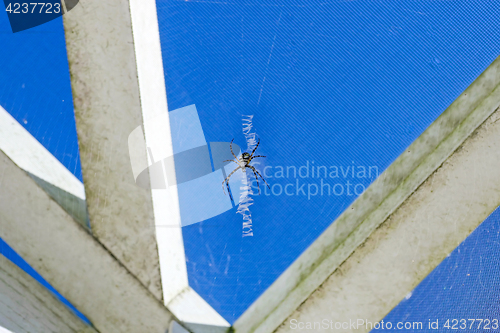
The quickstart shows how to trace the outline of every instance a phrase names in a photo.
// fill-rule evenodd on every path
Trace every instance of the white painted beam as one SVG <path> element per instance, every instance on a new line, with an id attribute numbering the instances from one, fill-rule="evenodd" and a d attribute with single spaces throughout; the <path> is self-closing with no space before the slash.
<path id="1" fill-rule="evenodd" d="M 489 67 L 465 92 L 461 94 L 427 130 L 335 221 L 249 308 L 234 324 L 235 332 L 272 332 L 301 305 L 369 236 L 383 222 L 456 150 L 483 121 L 493 113 L 500 103 L 500 59 L 496 59 Z"/>
<path id="2" fill-rule="evenodd" d="M 321 321 L 325 318 L 334 322 L 344 322 L 358 318 L 373 323 L 380 321 L 402 300 L 483 221 L 500 205 L 500 111 L 497 111 L 485 122 L 377 229 L 366 240 L 345 262 L 341 264 L 305 302 L 295 311 L 288 318 L 277 331 L 281 333 L 296 331 L 290 323 L 292 319 L 305 322 Z M 358 330 L 349 328 L 337 332 L 368 332 L 371 326 L 362 325 Z M 500 88 L 495 93 L 496 104 L 500 104 Z"/>
<path id="3" fill-rule="evenodd" d="M 43 333 L 47 332 L 60 333 L 87 333 L 96 332 L 93 328 L 85 323 L 79 318 L 65 305 L 61 302 L 49 291 L 37 281 L 2 255 L 0 255 L 0 333 Z"/>
<path id="4" fill-rule="evenodd" d="M 226 332 L 229 328 L 230 324 L 221 316 L 189 286 L 181 228 L 179 202 L 177 192 L 166 189 L 152 190 L 152 199 L 155 218 L 156 234 L 159 252 L 164 301 L 170 311 L 183 322 L 185 326 L 196 332 Z M 173 148 L 168 109 L 163 65 L 157 16 L 156 11 L 156 4 L 154 0 L 130 0 L 130 6 L 141 101 L 145 139 L 144 154 L 146 146 L 151 150 L 156 161 L 173 155 Z"/>
<path id="5" fill-rule="evenodd" d="M 129 6 L 128 1 L 114 0 L 83 0 L 79 5 L 63 16 L 74 103 L 77 130 L 90 224 L 93 235 L 134 275 L 139 279 L 158 300 L 162 299 L 159 263 L 155 234 L 151 192 L 136 185 L 130 165 L 127 140 L 133 129 L 142 124 L 142 118 Z M 147 164 L 147 158 L 145 150 L 142 157 Z"/>
<path id="6" fill-rule="evenodd" d="M 167 309 L 95 239 L 81 226 L 74 221 L 27 173 L 12 162 L 4 153 L 0 151 L 0 236 L 59 292 L 91 321 L 100 333 L 112 332 L 129 333 L 146 332 L 165 333 L 173 317 Z"/>

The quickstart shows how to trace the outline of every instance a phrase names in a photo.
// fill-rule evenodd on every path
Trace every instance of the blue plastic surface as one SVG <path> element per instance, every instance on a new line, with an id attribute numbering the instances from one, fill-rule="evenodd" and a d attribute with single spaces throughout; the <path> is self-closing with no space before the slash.
<path id="1" fill-rule="evenodd" d="M 252 125 L 261 143 L 257 153 L 267 156 L 257 168 L 265 174 L 272 190 L 261 187 L 263 192 L 250 207 L 253 222 L 253 237 L 242 237 L 242 215 L 236 214 L 236 208 L 199 224 L 183 227 L 190 285 L 231 323 L 354 201 L 363 188 L 367 186 L 384 170 L 481 74 L 500 52 L 498 22 L 500 3 L 486 1 L 156 1 L 170 111 L 195 103 L 207 141 L 235 141 L 242 148 L 246 147 L 243 134 L 243 115 L 253 115 Z M 306 176 L 306 164 L 309 163 L 309 175 L 303 178 L 293 175 L 302 165 L 302 176 Z M 317 166 L 327 166 L 328 177 L 323 177 L 325 170 Z"/>
<path id="2" fill-rule="evenodd" d="M 65 166 L 78 178 L 82 180 L 81 170 L 70 81 L 63 26 L 61 17 L 39 26 L 17 33 L 12 33 L 5 10 L 0 10 L 0 62 L 1 66 L 0 75 L 0 105 L 7 111 Z"/>

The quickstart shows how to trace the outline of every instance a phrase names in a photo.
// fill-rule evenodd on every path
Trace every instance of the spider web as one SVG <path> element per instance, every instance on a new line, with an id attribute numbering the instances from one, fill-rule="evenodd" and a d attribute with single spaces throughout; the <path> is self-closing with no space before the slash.
<path id="1" fill-rule="evenodd" d="M 252 221 L 252 217 L 251 212 L 249 207 L 253 204 L 253 200 L 251 196 L 254 194 L 251 185 L 250 185 L 253 180 L 250 183 L 248 179 L 248 174 L 244 173 L 247 177 L 244 182 L 242 182 L 240 198 L 240 202 L 237 209 L 237 213 L 242 215 L 243 219 L 243 223 L 242 232 L 243 237 L 253 236 Z M 253 115 L 244 115 L 242 120 L 243 126 L 242 130 L 246 140 L 247 146 L 247 151 L 253 151 L 257 144 L 256 133 L 252 131 L 252 121 Z"/>

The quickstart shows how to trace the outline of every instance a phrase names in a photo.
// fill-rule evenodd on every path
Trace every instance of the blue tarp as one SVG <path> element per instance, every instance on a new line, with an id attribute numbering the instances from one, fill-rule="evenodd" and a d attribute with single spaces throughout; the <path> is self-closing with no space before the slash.
<path id="1" fill-rule="evenodd" d="M 257 167 L 272 188 L 261 187 L 262 195 L 254 195 L 251 210 L 253 237 L 242 237 L 242 214 L 236 214 L 237 207 L 201 223 L 183 227 L 190 285 L 230 322 L 234 321 L 355 199 L 386 168 L 450 105 L 500 53 L 500 41 L 497 21 L 500 11 L 499 2 L 475 1 L 274 1 L 269 0 L 187 1 L 159 0 L 157 6 L 169 111 L 195 104 L 207 142 L 234 140 L 243 150 L 247 147 L 244 119 L 252 116 L 252 132 L 262 141 L 256 153 L 266 156 Z"/>

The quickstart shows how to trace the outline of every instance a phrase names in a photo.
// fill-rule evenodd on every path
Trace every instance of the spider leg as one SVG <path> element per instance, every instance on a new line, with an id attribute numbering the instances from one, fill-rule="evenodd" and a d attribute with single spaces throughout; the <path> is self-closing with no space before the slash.
<path id="1" fill-rule="evenodd" d="M 253 150 L 250 156 L 254 156 L 253 155 L 257 149 L 260 143 L 260 138 L 256 146 Z"/>
<path id="2" fill-rule="evenodd" d="M 247 167 L 251 169 L 255 176 L 257 182 L 257 186 L 259 190 L 259 194 L 260 196 L 260 191 L 261 193 L 259 183 L 257 175 L 255 171 L 256 171 L 253 167 L 247 166 Z"/>
<path id="3" fill-rule="evenodd" d="M 259 172 L 252 166 L 247 166 L 250 168 L 259 175 L 264 182 L 270 190 L 270 186 L 269 185 Z"/>
<path id="4" fill-rule="evenodd" d="M 260 157 L 264 157 L 264 158 L 267 156 L 259 155 L 254 155 L 256 156 L 251 156 L 249 160 L 250 161 L 254 159 L 255 158 Z"/>
<path id="5" fill-rule="evenodd" d="M 232 144 L 234 140 L 234 137 L 231 141 L 230 145 L 230 149 L 232 154 L 235 158 L 236 160 L 237 158 L 237 157 L 234 153 L 232 148 Z"/>
<path id="6" fill-rule="evenodd" d="M 239 165 L 241 165 L 239 163 L 233 160 L 225 160 L 222 162 L 233 162 Z"/>
<path id="7" fill-rule="evenodd" d="M 231 193 L 229 189 L 229 185 L 227 181 L 226 184 L 226 185 L 230 198 L 231 201 L 234 201 Z"/>
<path id="8" fill-rule="evenodd" d="M 225 195 L 224 187 L 224 183 L 226 183 L 226 185 L 227 185 L 231 175 L 235 173 L 237 170 L 241 168 L 241 166 L 238 166 L 237 168 L 230 173 L 222 183 L 222 187 Z"/>

